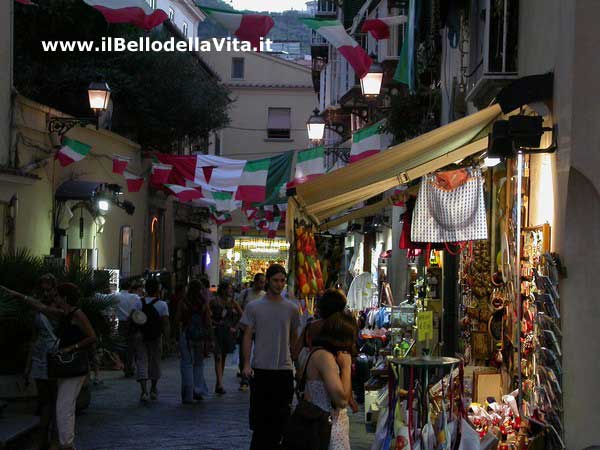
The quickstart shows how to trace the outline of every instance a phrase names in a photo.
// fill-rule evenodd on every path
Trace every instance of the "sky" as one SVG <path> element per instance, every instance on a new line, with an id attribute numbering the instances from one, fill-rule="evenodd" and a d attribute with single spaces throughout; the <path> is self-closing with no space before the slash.
<path id="1" fill-rule="evenodd" d="M 279 12 L 291 9 L 300 10 L 306 10 L 306 5 L 305 7 L 306 0 L 224 0 L 236 9 L 241 10 L 268 11 Z"/>

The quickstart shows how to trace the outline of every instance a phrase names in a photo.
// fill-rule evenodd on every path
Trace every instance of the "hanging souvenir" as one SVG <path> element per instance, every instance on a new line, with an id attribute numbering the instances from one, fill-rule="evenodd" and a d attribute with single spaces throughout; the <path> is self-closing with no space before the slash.
<path id="1" fill-rule="evenodd" d="M 412 220 L 411 237 L 412 242 L 459 242 L 484 239 L 488 237 L 482 175 L 480 169 L 466 168 L 459 170 L 430 174 L 423 177 Z"/>

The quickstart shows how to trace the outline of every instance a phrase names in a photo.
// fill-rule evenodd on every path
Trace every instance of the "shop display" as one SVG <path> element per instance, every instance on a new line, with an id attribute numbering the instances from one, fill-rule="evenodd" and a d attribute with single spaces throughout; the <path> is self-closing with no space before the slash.
<path id="1" fill-rule="evenodd" d="M 282 239 L 266 239 L 258 238 L 236 237 L 234 247 L 227 250 L 221 250 L 219 266 L 221 277 L 226 277 L 235 280 L 239 283 L 243 283 L 250 282 L 256 273 L 265 273 L 269 266 L 275 263 L 280 264 L 287 268 L 289 243 Z"/>
<path id="2" fill-rule="evenodd" d="M 321 266 L 318 256 L 317 248 L 313 231 L 311 227 L 303 224 L 297 224 L 295 228 L 295 235 L 296 265 L 295 270 L 296 290 L 297 298 L 315 297 L 324 290 L 324 284 Z"/>

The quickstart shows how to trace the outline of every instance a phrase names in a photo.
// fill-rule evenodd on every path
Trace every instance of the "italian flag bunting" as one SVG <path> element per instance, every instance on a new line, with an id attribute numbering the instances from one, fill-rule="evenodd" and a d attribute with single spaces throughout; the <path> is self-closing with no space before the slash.
<path id="1" fill-rule="evenodd" d="M 149 30 L 161 24 L 168 19 L 167 13 L 160 9 L 153 9 L 146 0 L 82 0 L 87 4 L 100 12 L 108 23 L 128 23 L 144 30 Z"/>
<path id="2" fill-rule="evenodd" d="M 287 210 L 288 204 L 286 203 L 281 203 L 277 205 L 280 215 L 282 221 L 285 223 L 286 219 Z"/>
<path id="3" fill-rule="evenodd" d="M 144 182 L 144 178 L 131 173 L 124 170 L 123 175 L 126 181 L 127 185 L 128 192 L 139 192 Z"/>
<path id="4" fill-rule="evenodd" d="M 179 201 L 184 202 L 188 202 L 197 199 L 202 198 L 202 192 L 195 188 L 172 184 L 164 184 L 164 187 L 177 197 Z"/>
<path id="5" fill-rule="evenodd" d="M 371 59 L 366 52 L 346 31 L 341 21 L 335 20 L 312 18 L 299 18 L 298 20 L 318 33 L 337 49 L 353 68 L 359 78 L 363 78 L 367 73 L 372 63 Z"/>
<path id="6" fill-rule="evenodd" d="M 236 209 L 240 206 L 240 202 L 236 201 L 232 192 L 222 191 L 213 191 L 203 190 L 203 197 L 200 201 L 201 203 L 209 205 L 215 207 L 217 211 L 225 211 L 230 212 Z"/>
<path id="7" fill-rule="evenodd" d="M 173 169 L 170 176 L 170 180 L 177 184 L 186 185 L 187 181 L 192 182 L 197 186 L 201 186 L 203 190 L 236 192 L 246 161 L 244 160 L 237 160 L 211 155 L 197 155 L 185 156 L 156 153 L 156 157 L 160 163 L 172 165 Z"/>
<path id="8" fill-rule="evenodd" d="M 401 16 L 392 16 L 374 19 L 368 19 L 364 21 L 361 31 L 365 33 L 368 32 L 378 41 L 384 39 L 388 39 L 390 36 L 390 28 L 393 26 L 399 25 L 407 22 L 407 17 L 403 15 Z"/>
<path id="9" fill-rule="evenodd" d="M 265 205 L 263 209 L 264 209 L 264 218 L 269 222 L 273 221 L 273 220 L 275 216 L 275 205 Z"/>
<path id="10" fill-rule="evenodd" d="M 260 50 L 260 37 L 264 38 L 269 32 L 275 23 L 269 15 L 251 14 L 244 14 L 236 11 L 212 8 L 204 7 L 199 7 L 208 17 L 212 18 L 240 40 L 249 42 L 255 51 Z"/>
<path id="11" fill-rule="evenodd" d="M 169 176 L 173 168 L 173 166 L 169 164 L 153 163 L 151 170 L 151 184 L 157 186 L 168 183 Z"/>
<path id="12" fill-rule="evenodd" d="M 114 155 L 112 159 L 113 165 L 112 171 L 113 173 L 122 175 L 131 160 L 131 158 L 125 157 L 118 155 Z"/>
<path id="13" fill-rule="evenodd" d="M 324 147 L 322 146 L 312 148 L 298 152 L 295 170 L 295 175 L 293 181 L 287 185 L 291 187 L 308 181 L 317 177 L 325 172 L 324 161 Z"/>
<path id="14" fill-rule="evenodd" d="M 217 225 L 222 225 L 224 224 L 232 221 L 232 217 L 230 213 L 226 212 L 217 211 L 215 208 L 212 207 L 210 208 L 211 212 L 211 218 L 215 223 Z"/>
<path id="15" fill-rule="evenodd" d="M 277 234 L 277 230 L 278 230 L 281 218 L 281 217 L 278 216 L 268 223 L 267 233 L 267 237 L 271 239 L 275 238 Z"/>
<path id="16" fill-rule="evenodd" d="M 352 163 L 363 159 L 378 153 L 388 147 L 391 141 L 390 135 L 382 133 L 381 129 L 382 125 L 382 121 L 375 124 L 364 128 L 354 133 L 352 137 L 352 142 L 349 162 Z"/>
<path id="17" fill-rule="evenodd" d="M 258 160 L 246 162 L 236 194 L 235 199 L 245 202 L 260 203 L 265 201 L 267 180 L 271 158 L 266 158 Z"/>
<path id="18" fill-rule="evenodd" d="M 64 167 L 76 162 L 80 161 L 88 155 L 92 147 L 79 141 L 65 137 L 63 139 L 62 146 L 55 155 L 55 159 L 57 159 L 62 167 Z"/>

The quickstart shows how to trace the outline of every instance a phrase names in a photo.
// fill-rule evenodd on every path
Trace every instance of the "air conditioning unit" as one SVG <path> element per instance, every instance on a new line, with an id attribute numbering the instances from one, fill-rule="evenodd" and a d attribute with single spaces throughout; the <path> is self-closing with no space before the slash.
<path id="1" fill-rule="evenodd" d="M 518 40 L 519 0 L 481 0 L 473 2 L 471 13 L 471 71 L 466 99 L 480 109 L 488 106 L 500 90 L 518 77 L 517 61 L 518 57 Z"/>

